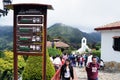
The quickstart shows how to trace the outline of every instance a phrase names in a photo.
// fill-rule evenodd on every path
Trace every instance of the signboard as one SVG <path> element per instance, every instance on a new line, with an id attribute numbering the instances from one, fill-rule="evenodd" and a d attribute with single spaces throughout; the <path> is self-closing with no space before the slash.
<path id="1" fill-rule="evenodd" d="M 42 74 L 42 80 L 46 80 L 46 27 L 47 21 L 46 23 L 47 17 L 47 9 L 53 9 L 51 5 L 41 4 L 15 4 L 11 5 L 7 5 L 6 7 L 10 8 L 8 9 L 13 9 L 14 11 L 14 47 L 13 45 L 14 49 L 14 80 L 18 80 L 18 55 L 27 55 L 36 56 L 40 56 L 44 57 L 41 59 L 43 59 L 41 64 L 43 65 Z"/>
<path id="2" fill-rule="evenodd" d="M 16 20 L 17 20 L 16 33 L 16 37 L 17 53 L 43 53 L 44 45 L 44 38 L 43 40 L 44 36 L 44 29 L 43 31 L 44 27 L 44 15 L 17 15 Z"/>

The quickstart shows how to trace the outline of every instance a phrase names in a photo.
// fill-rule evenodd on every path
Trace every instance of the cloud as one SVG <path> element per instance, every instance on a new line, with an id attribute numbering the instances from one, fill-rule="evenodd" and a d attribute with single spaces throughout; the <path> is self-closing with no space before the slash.
<path id="1" fill-rule="evenodd" d="M 95 27 L 101 26 L 105 24 L 113 22 L 118 21 L 120 20 L 120 9 L 119 11 L 120 4 L 119 6 L 120 0 L 13 0 L 13 3 L 27 3 L 25 2 L 34 3 L 40 3 L 51 4 L 54 8 L 54 10 L 49 10 L 48 13 L 48 26 L 52 25 L 57 22 L 63 23 L 69 25 L 75 25 L 75 27 L 80 28 L 78 27 L 82 25 L 88 29 L 88 27 L 92 29 Z M 5 22 L 6 24 L 7 19 L 8 21 L 9 19 L 8 24 L 12 24 L 11 18 L 12 12 L 10 12 L 10 13 L 7 17 L 1 18 L 0 19 L 0 24 L 4 25 Z"/>

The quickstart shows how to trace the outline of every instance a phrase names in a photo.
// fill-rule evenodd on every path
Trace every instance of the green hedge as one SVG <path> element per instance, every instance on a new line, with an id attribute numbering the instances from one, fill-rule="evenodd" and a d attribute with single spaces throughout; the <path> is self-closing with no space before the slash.
<path id="1" fill-rule="evenodd" d="M 0 58 L 3 58 L 5 55 L 3 51 L 0 51 Z"/>
<path id="2" fill-rule="evenodd" d="M 42 80 L 42 56 L 30 56 L 27 61 L 26 66 L 23 73 L 23 80 Z M 51 80 L 52 76 L 55 74 L 55 70 L 50 60 L 48 53 L 47 54 L 47 58 L 46 71 L 47 71 L 46 74 L 46 80 Z"/>
<path id="3" fill-rule="evenodd" d="M 10 51 L 4 50 L 6 51 L 3 51 L 2 55 L 5 55 L 1 57 L 0 60 L 0 80 L 13 80 L 13 53 L 14 52 Z M 21 75 L 22 72 L 24 67 L 26 64 L 22 56 L 18 56 L 18 72 L 19 70 L 18 74 Z"/>
<path id="4" fill-rule="evenodd" d="M 62 54 L 61 50 L 54 48 L 50 47 L 51 48 L 48 48 L 49 57 L 50 56 L 62 55 Z"/>
<path id="5" fill-rule="evenodd" d="M 101 54 L 100 50 L 94 50 L 92 51 L 93 55 L 98 56 L 100 58 L 101 58 Z"/>

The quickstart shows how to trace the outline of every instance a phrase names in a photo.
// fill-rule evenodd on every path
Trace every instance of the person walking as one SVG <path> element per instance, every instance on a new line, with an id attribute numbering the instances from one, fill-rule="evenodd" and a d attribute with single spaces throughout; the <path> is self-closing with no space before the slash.
<path id="1" fill-rule="evenodd" d="M 74 80 L 74 75 L 73 68 L 70 64 L 70 60 L 68 59 L 67 58 L 64 65 L 62 65 L 60 72 L 60 80 L 70 80 L 71 77 L 72 79 L 73 80 Z"/>
<path id="2" fill-rule="evenodd" d="M 84 59 L 82 55 L 81 55 L 79 60 L 80 66 L 80 67 L 84 67 L 83 66 Z"/>
<path id="3" fill-rule="evenodd" d="M 84 65 L 86 68 L 87 61 L 88 59 L 88 55 L 86 54 L 84 54 Z"/>
<path id="4" fill-rule="evenodd" d="M 86 65 L 88 65 L 88 63 L 92 62 L 92 57 L 93 57 L 92 53 L 89 53 L 88 56 Z"/>
<path id="5" fill-rule="evenodd" d="M 56 72 L 62 65 L 62 63 L 59 55 L 57 55 L 55 59 L 54 58 L 53 62 Z"/>
<path id="6" fill-rule="evenodd" d="M 98 70 L 100 67 L 99 62 L 98 64 L 97 59 L 94 55 L 92 58 L 92 62 L 88 63 L 88 65 L 86 67 L 87 74 L 88 80 L 98 80 Z"/>
<path id="7" fill-rule="evenodd" d="M 76 57 L 76 59 L 79 67 L 79 63 L 80 59 L 79 61 L 80 57 L 78 54 Z"/>

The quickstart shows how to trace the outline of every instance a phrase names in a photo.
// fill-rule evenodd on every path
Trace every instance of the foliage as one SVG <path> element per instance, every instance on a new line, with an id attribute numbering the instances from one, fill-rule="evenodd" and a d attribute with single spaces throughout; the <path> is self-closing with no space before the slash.
<path id="1" fill-rule="evenodd" d="M 100 50 L 92 50 L 93 55 L 98 56 L 100 58 L 101 58 L 101 54 Z"/>
<path id="2" fill-rule="evenodd" d="M 49 56 L 51 56 L 62 55 L 62 54 L 61 50 L 57 49 L 54 47 L 55 48 L 49 47 L 48 50 Z"/>
<path id="3" fill-rule="evenodd" d="M 70 46 L 70 47 L 64 50 L 63 53 L 63 54 L 68 53 L 66 54 L 71 54 L 73 50 L 76 50 L 74 48 Z"/>
<path id="4" fill-rule="evenodd" d="M 82 32 L 79 29 L 73 28 L 69 26 L 63 25 L 62 24 L 55 24 L 49 28 L 48 28 L 48 34 L 49 34 L 49 36 L 56 38 L 59 37 L 59 36 L 62 37 L 65 41 L 74 43 L 75 42 L 76 43 L 80 42 L 80 40 L 78 40 L 78 37 L 79 37 L 79 39 L 82 39 Z M 78 37 L 76 38 L 76 35 L 78 35 Z M 71 35 L 72 34 L 72 35 Z M 79 35 L 78 34 L 79 34 Z"/>
<path id="5" fill-rule="evenodd" d="M 48 40 L 52 41 L 54 37 L 55 38 L 58 38 L 65 42 L 70 44 L 72 46 L 78 49 L 79 48 L 80 48 L 81 39 L 84 37 L 86 37 L 88 41 L 89 44 L 91 44 L 95 42 L 96 43 L 100 42 L 101 38 L 100 40 L 101 36 L 100 38 L 100 33 L 96 32 L 92 33 L 87 33 L 83 32 L 76 28 L 74 28 L 70 26 L 62 24 L 58 23 L 60 24 L 55 24 L 47 29 L 47 34 L 48 32 L 47 36 L 47 40 Z M 5 49 L 9 50 L 12 50 L 13 48 L 13 27 L 11 26 L 2 26 L 4 27 L 0 27 L 0 50 L 7 50 Z"/>
<path id="6" fill-rule="evenodd" d="M 100 50 L 101 46 L 101 44 L 99 42 L 96 46 L 96 50 Z"/>
<path id="7" fill-rule="evenodd" d="M 23 80 L 42 80 L 42 61 L 43 57 L 41 56 L 36 56 L 38 57 L 34 56 L 32 56 L 28 57 L 28 58 L 25 69 L 24 68 L 23 76 Z M 47 73 L 46 71 L 46 77 L 47 79 L 45 80 L 51 80 L 51 77 L 54 75 L 55 71 L 55 70 L 51 62 L 49 56 L 47 51 L 47 55 L 46 55 L 47 57 L 46 61 L 47 59 L 46 69 Z"/>
<path id="8" fill-rule="evenodd" d="M 13 52 L 9 51 L 4 51 L 3 54 L 4 52 L 4 57 L 0 58 L 0 80 L 12 80 L 13 76 Z M 21 57 L 23 56 L 18 56 L 18 69 L 19 73 L 17 74 L 21 74 L 24 66 L 25 66 L 25 63 L 23 58 Z"/>
<path id="9" fill-rule="evenodd" d="M 5 56 L 3 52 L 4 51 L 0 51 L 0 58 L 4 57 Z"/>
<path id="10" fill-rule="evenodd" d="M 47 35 L 47 41 L 52 41 L 53 39 L 51 36 Z"/>
<path id="11" fill-rule="evenodd" d="M 4 27 L 0 27 L 0 50 L 6 50 L 7 49 L 8 50 L 12 50 L 13 46 L 13 28 L 10 26 L 6 26 Z"/>

